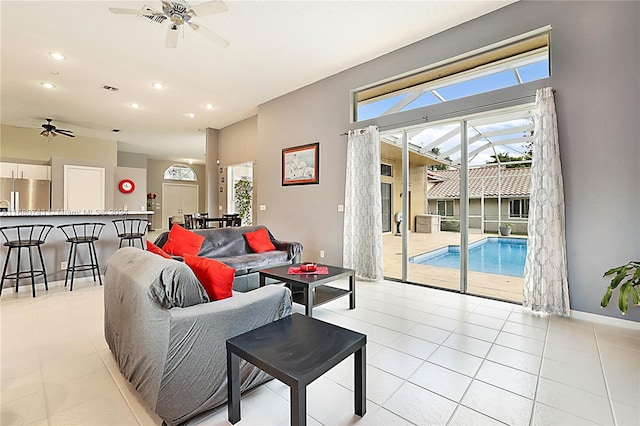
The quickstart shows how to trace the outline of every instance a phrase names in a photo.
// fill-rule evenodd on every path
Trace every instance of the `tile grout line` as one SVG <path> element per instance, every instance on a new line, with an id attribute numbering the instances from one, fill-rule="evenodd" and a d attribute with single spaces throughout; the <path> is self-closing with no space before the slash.
<path id="1" fill-rule="evenodd" d="M 138 425 L 144 425 L 144 424 L 139 417 L 124 392 L 115 376 L 109 368 L 107 364 L 102 355 L 96 346 L 95 342 L 91 338 L 87 336 L 91 344 L 107 372 L 111 378 L 115 385 L 118 390 L 118 392 L 124 401 L 127 407 L 132 415 L 137 421 Z M 99 287 L 103 292 L 104 286 Z M 86 335 L 86 330 L 84 326 L 83 331 Z M 74 310 L 74 314 L 77 315 L 77 314 Z M 104 279 L 104 276 L 101 277 Z"/>
<path id="2" fill-rule="evenodd" d="M 619 425 L 617 420 L 609 385 L 607 378 L 606 372 L 604 367 L 603 356 L 601 350 L 597 332 L 595 327 L 592 328 L 598 353 L 598 356 L 604 382 L 607 395 L 607 399 L 611 412 L 613 419 L 614 425 Z"/>
<path id="3" fill-rule="evenodd" d="M 465 391 L 458 402 L 451 416 L 447 422 L 448 426 L 461 406 L 466 408 L 497 421 L 503 424 L 500 420 L 490 416 L 486 413 L 482 413 L 475 410 L 469 407 L 462 405 L 462 401 L 465 397 L 474 381 L 477 380 L 482 383 L 486 383 L 481 380 L 477 379 L 476 378 L 478 374 L 487 360 L 487 357 L 491 351 L 492 348 L 496 345 L 496 341 L 500 334 L 503 330 L 508 320 L 505 319 L 496 337 L 491 343 L 491 345 L 475 373 Z M 455 333 L 455 329 L 452 333 L 451 334 Z M 510 315 L 513 311 L 512 309 Z"/>
<path id="4" fill-rule="evenodd" d="M 550 328 L 551 328 L 551 316 L 547 313 L 547 326 L 545 330 L 545 336 L 543 348 L 540 365 L 538 371 L 535 390 L 534 390 L 532 411 L 531 411 L 529 424 L 532 426 L 534 425 L 535 411 L 538 404 L 538 394 L 542 378 L 542 370 L 544 365 Z"/>
<path id="5" fill-rule="evenodd" d="M 50 420 L 51 416 L 48 397 L 46 392 L 42 361 L 40 355 L 39 345 L 40 337 L 40 331 L 36 321 L 35 306 L 34 302 L 32 299 L 30 302 L 31 314 L 36 334 L 36 340 L 39 370 L 41 382 L 43 396 L 45 408 L 46 420 L 48 425 L 52 424 Z"/>

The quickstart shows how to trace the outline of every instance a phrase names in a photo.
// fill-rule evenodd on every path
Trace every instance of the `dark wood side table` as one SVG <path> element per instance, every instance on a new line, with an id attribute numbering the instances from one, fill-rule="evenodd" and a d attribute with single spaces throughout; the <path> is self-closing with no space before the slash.
<path id="1" fill-rule="evenodd" d="M 228 418 L 229 422 L 234 424 L 240 421 L 240 388 L 239 367 L 240 357 L 286 384 L 290 387 L 291 425 L 306 425 L 306 386 L 352 354 L 355 360 L 354 389 L 356 414 L 363 417 L 366 412 L 366 335 L 297 313 L 227 340 Z"/>
<path id="2" fill-rule="evenodd" d="M 270 278 L 293 286 L 292 291 L 297 287 L 302 287 L 303 293 L 293 293 L 293 298 L 294 302 L 305 305 L 305 315 L 312 316 L 313 307 L 326 303 L 340 297 L 350 295 L 350 309 L 355 309 L 355 270 L 325 265 L 317 265 L 328 267 L 328 274 L 288 274 L 289 267 L 297 267 L 301 264 L 295 264 L 261 270 L 259 273 L 261 288 L 266 282 L 266 278 Z M 345 277 L 349 277 L 349 290 L 347 290 L 325 285 L 326 284 Z"/>

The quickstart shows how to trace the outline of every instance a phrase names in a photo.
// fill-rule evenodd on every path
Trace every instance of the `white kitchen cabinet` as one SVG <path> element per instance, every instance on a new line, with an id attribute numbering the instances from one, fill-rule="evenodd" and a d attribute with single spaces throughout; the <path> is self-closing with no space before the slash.
<path id="1" fill-rule="evenodd" d="M 40 165 L 19 163 L 1 162 L 0 165 L 0 177 L 26 179 L 51 180 L 51 167 L 47 165 Z"/>

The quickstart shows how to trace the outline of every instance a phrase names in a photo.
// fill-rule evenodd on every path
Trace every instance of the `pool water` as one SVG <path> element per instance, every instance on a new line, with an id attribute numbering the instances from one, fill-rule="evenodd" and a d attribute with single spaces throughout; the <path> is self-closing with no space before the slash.
<path id="1" fill-rule="evenodd" d="M 470 271 L 517 277 L 523 277 L 524 267 L 527 249 L 527 240 L 523 238 L 488 238 L 469 244 L 469 252 L 468 267 Z M 418 264 L 456 269 L 460 269 L 460 246 L 448 246 L 412 257 L 408 261 Z"/>

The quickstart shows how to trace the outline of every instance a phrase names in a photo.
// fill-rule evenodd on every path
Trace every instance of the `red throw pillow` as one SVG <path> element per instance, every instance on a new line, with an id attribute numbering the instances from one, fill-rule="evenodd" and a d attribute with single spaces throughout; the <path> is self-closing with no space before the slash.
<path id="1" fill-rule="evenodd" d="M 184 228 L 175 223 L 169 233 L 167 241 L 162 248 L 166 253 L 178 256 L 192 255 L 196 256 L 199 252 L 205 237 L 197 234 Z"/>
<path id="2" fill-rule="evenodd" d="M 265 228 L 261 228 L 257 230 L 243 234 L 251 249 L 256 253 L 260 253 L 268 251 L 275 250 L 275 247 L 271 241 L 268 233 Z"/>
<path id="3" fill-rule="evenodd" d="M 232 288 L 236 270 L 228 265 L 210 258 L 186 255 L 184 258 L 185 262 L 192 270 L 204 288 L 212 301 L 217 300 L 221 300 L 232 297 Z"/>
<path id="4" fill-rule="evenodd" d="M 164 251 L 153 243 L 147 240 L 146 242 L 147 244 L 147 249 L 148 251 L 156 254 L 168 259 L 171 259 L 171 256 Z"/>

